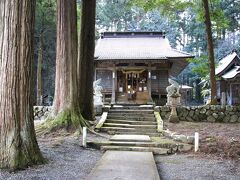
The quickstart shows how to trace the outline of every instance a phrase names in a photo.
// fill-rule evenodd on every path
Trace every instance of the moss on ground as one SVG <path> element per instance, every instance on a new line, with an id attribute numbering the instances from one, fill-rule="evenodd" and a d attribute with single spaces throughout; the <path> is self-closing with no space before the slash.
<path id="1" fill-rule="evenodd" d="M 160 137 L 151 137 L 151 140 L 158 143 L 165 144 L 175 144 L 177 143 L 173 140 Z"/>
<path id="2" fill-rule="evenodd" d="M 89 127 L 89 123 L 82 117 L 80 111 L 76 111 L 71 109 L 65 109 L 56 116 L 54 117 L 49 117 L 42 123 L 36 126 L 36 134 L 39 136 L 43 135 L 48 134 L 55 131 L 63 128 L 67 130 L 68 131 L 75 131 L 76 134 L 81 134 L 82 130 L 82 127 Z"/>

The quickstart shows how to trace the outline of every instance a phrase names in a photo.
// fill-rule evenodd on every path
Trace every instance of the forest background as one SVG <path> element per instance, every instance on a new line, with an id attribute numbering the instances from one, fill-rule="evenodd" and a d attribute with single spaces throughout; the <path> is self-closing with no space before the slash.
<path id="1" fill-rule="evenodd" d="M 191 60 L 187 68 L 176 78 L 180 84 L 188 85 L 194 87 L 194 98 L 197 102 L 202 100 L 201 93 L 201 86 L 198 84 L 204 79 L 208 79 L 209 70 L 207 56 L 207 44 L 204 24 L 202 19 L 203 15 L 201 4 L 195 3 L 194 6 L 175 6 L 168 2 L 168 8 L 159 6 L 159 8 L 151 8 L 152 4 L 144 7 L 141 6 L 141 0 L 136 3 L 131 3 L 127 0 L 97 0 L 96 19 L 96 41 L 99 37 L 101 32 L 108 31 L 164 31 L 172 47 L 194 54 L 196 58 Z M 39 73 L 34 74 L 36 94 L 40 94 L 44 97 L 53 97 L 54 93 L 56 44 L 56 4 L 55 0 L 37 0 L 35 30 L 35 71 Z M 240 52 L 240 1 L 236 0 L 210 0 L 210 12 L 211 16 L 215 58 L 216 63 L 234 49 Z M 80 1 L 78 1 L 78 30 L 80 27 Z"/>

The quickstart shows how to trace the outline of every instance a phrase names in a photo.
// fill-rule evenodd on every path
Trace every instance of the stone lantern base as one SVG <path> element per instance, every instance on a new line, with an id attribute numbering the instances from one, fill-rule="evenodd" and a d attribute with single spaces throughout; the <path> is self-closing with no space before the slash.
<path id="1" fill-rule="evenodd" d="M 178 123 L 179 121 L 178 115 L 177 114 L 176 107 L 171 107 L 171 113 L 168 119 L 169 122 L 174 123 Z"/>

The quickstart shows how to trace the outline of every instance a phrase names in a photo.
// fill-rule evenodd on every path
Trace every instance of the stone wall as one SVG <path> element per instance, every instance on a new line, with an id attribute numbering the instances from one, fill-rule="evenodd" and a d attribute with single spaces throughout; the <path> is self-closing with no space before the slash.
<path id="1" fill-rule="evenodd" d="M 34 119 L 37 120 L 42 120 L 46 118 L 51 112 L 52 110 L 52 106 L 34 106 Z M 105 110 L 107 108 L 109 109 L 110 107 L 101 108 L 103 107 L 101 106 L 97 106 L 99 107 L 94 107 L 95 111 L 95 115 L 101 115 L 102 113 L 103 108 Z"/>
<path id="2" fill-rule="evenodd" d="M 177 107 L 177 113 L 180 120 L 181 121 L 206 122 L 214 122 L 233 123 L 240 122 L 240 106 L 231 106 L 211 105 L 206 105 L 204 106 L 185 106 Z M 161 117 L 165 120 L 169 118 L 170 112 L 170 107 L 166 106 L 157 106 L 156 105 L 155 110 L 160 112 Z"/>
<path id="3" fill-rule="evenodd" d="M 44 119 L 50 114 L 52 110 L 52 106 L 34 106 L 34 119 L 40 119 L 40 120 Z"/>

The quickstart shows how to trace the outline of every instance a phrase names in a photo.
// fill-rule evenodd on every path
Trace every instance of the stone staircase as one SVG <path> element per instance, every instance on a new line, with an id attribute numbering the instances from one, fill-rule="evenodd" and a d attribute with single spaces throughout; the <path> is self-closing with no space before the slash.
<path id="1" fill-rule="evenodd" d="M 153 152 L 153 154 L 164 155 L 175 153 L 181 145 L 180 146 L 178 145 L 173 141 L 162 138 L 160 143 L 153 140 L 147 135 L 115 135 L 107 141 L 95 142 L 88 142 L 88 146 L 105 151 L 109 150 L 116 151 L 130 151 L 149 152 Z"/>
<path id="2" fill-rule="evenodd" d="M 149 105 L 141 106 L 132 106 L 126 105 L 124 106 L 114 106 L 109 109 L 107 116 L 104 120 L 102 124 L 97 129 L 98 131 L 107 133 L 113 135 L 109 140 L 98 142 L 88 142 L 88 146 L 105 151 L 109 150 L 116 151 L 129 151 L 152 152 L 153 154 L 164 155 L 171 154 L 180 151 L 187 151 L 191 149 L 191 145 L 186 144 L 173 141 L 173 140 L 165 137 L 157 131 L 157 122 L 155 118 L 153 107 Z"/>
<path id="3" fill-rule="evenodd" d="M 115 106 L 111 108 L 110 109 L 108 113 L 107 118 L 104 123 L 102 127 L 100 129 L 101 132 L 106 132 L 110 134 L 136 134 L 154 136 L 158 136 L 161 134 L 157 132 L 157 123 L 154 115 L 154 111 L 152 106 L 131 106 L 127 105 L 129 106 Z"/>
<path id="4" fill-rule="evenodd" d="M 113 151 L 131 151 L 148 152 L 152 152 L 153 154 L 160 155 L 166 155 L 173 154 L 177 152 L 186 152 L 191 150 L 192 149 L 192 145 L 178 142 L 175 142 L 174 140 L 163 137 L 151 137 L 147 135 L 113 135 L 109 140 L 103 141 L 91 141 L 87 142 L 87 146 L 90 147 L 104 151 L 110 150 Z"/>

